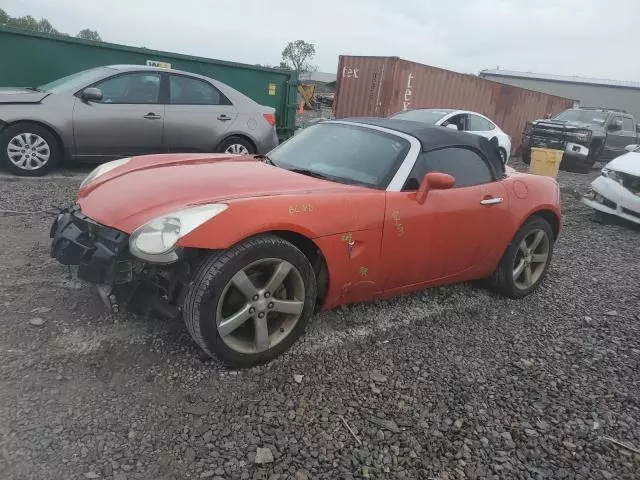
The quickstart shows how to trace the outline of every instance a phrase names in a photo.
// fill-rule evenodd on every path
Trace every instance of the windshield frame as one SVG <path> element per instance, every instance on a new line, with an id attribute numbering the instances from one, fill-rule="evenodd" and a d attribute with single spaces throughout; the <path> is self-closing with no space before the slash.
<path id="1" fill-rule="evenodd" d="M 334 181 L 341 184 L 357 186 L 374 190 L 378 190 L 400 192 L 413 167 L 422 148 L 420 141 L 415 137 L 400 131 L 374 125 L 352 121 L 332 120 L 316 123 L 317 126 L 324 124 L 339 124 L 351 127 L 356 127 L 368 130 L 373 130 L 384 134 L 401 138 L 409 142 L 409 147 L 403 158 L 401 155 L 390 169 L 387 179 L 378 186 L 341 177 L 334 177 L 323 172 L 316 172 L 328 178 L 327 181 Z M 281 162 L 276 158 L 274 161 L 276 167 L 287 169 L 287 166 L 295 168 L 299 168 L 299 166 L 291 165 Z M 288 142 L 283 142 L 268 153 L 267 156 L 272 159 L 272 154 Z"/>
<path id="2" fill-rule="evenodd" d="M 70 74 L 59 78 L 37 87 L 37 89 L 44 92 L 57 94 L 64 93 L 75 93 L 117 72 L 118 71 L 107 66 L 99 66 Z M 90 72 L 95 72 L 95 75 L 90 75 Z"/>
<path id="3" fill-rule="evenodd" d="M 604 126 L 607 122 L 611 114 L 610 112 L 599 110 L 591 110 L 574 108 L 570 108 L 558 113 L 558 114 L 551 118 L 551 120 L 555 120 L 573 122 L 579 122 L 597 126 Z M 588 115 L 592 117 L 591 120 L 577 119 L 570 119 L 558 118 L 562 115 L 569 112 L 578 112 L 582 116 L 587 116 Z M 599 114 L 603 116 L 603 123 L 595 122 L 592 119 Z"/>

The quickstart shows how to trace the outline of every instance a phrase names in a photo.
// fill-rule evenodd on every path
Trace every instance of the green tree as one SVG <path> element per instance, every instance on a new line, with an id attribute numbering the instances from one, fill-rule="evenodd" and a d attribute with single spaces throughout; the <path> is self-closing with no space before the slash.
<path id="1" fill-rule="evenodd" d="M 18 28 L 36 31 L 39 31 L 39 23 L 32 15 L 27 15 L 22 17 L 10 17 L 7 23 L 10 26 Z"/>
<path id="2" fill-rule="evenodd" d="M 0 25 L 2 25 L 7 24 L 10 18 L 10 17 L 5 10 L 1 9 L 0 10 Z"/>
<path id="3" fill-rule="evenodd" d="M 302 40 L 298 40 L 288 43 L 282 53 L 283 63 L 288 67 L 299 72 L 307 72 L 314 71 L 318 68 L 307 63 L 315 56 L 315 46 Z"/>
<path id="4" fill-rule="evenodd" d="M 57 31 L 49 21 L 43 18 L 38 21 L 33 16 L 29 15 L 18 17 L 12 17 L 4 10 L 0 8 L 0 25 L 5 25 L 16 28 L 24 29 L 55 35 L 69 36 L 67 34 Z M 80 38 L 100 41 L 101 39 L 97 31 L 88 29 L 83 29 L 78 33 L 77 37 Z"/>
<path id="5" fill-rule="evenodd" d="M 85 39 L 86 40 L 101 41 L 101 38 L 97 31 L 88 29 L 83 29 L 77 34 L 77 38 Z"/>
<path id="6" fill-rule="evenodd" d="M 50 34 L 59 34 L 59 32 L 53 27 L 49 21 L 45 19 L 41 19 L 38 23 L 38 26 L 37 31 Z"/>

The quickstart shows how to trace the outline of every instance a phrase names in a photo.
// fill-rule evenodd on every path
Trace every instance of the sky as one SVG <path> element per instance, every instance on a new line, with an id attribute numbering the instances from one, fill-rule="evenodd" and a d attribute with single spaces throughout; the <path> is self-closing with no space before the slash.
<path id="1" fill-rule="evenodd" d="M 302 39 L 315 45 L 317 55 L 310 61 L 324 72 L 336 72 L 339 55 L 364 55 L 393 56 L 464 73 L 477 74 L 481 69 L 492 68 L 564 75 L 574 75 L 621 80 L 640 81 L 640 0 L 605 1 L 601 0 L 324 0 L 317 1 L 249 0 L 0 0 L 0 7 L 12 16 L 31 15 L 37 18 L 47 18 L 58 30 L 73 34 L 84 28 L 96 29 L 105 41 L 252 64 L 278 64 L 287 41 Z"/>

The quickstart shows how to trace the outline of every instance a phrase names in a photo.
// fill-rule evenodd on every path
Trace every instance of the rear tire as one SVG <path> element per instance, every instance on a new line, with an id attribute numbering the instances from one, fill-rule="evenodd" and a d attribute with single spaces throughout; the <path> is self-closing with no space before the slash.
<path id="1" fill-rule="evenodd" d="M 502 147 L 499 147 L 498 151 L 499 153 L 500 158 L 504 166 L 505 165 L 507 164 L 507 154 L 506 150 Z"/>
<path id="2" fill-rule="evenodd" d="M 279 237 L 271 235 L 265 235 L 243 241 L 226 251 L 212 254 L 201 263 L 196 271 L 184 301 L 184 317 L 187 328 L 195 342 L 210 356 L 214 356 L 227 364 L 238 367 L 249 367 L 269 361 L 286 351 L 303 332 L 313 312 L 316 298 L 316 279 L 311 265 L 303 253 L 293 245 Z"/>
<path id="3" fill-rule="evenodd" d="M 516 234 L 504 254 L 496 270 L 491 278 L 491 283 L 494 289 L 506 296 L 512 298 L 520 298 L 528 295 L 536 290 L 546 275 L 552 256 L 554 244 L 554 238 L 552 229 L 548 222 L 540 217 L 534 216 L 525 223 Z"/>
<path id="4" fill-rule="evenodd" d="M 256 153 L 256 150 L 253 144 L 248 140 L 242 137 L 238 136 L 231 136 L 221 142 L 217 149 L 217 153 L 223 153 L 245 155 L 252 155 Z"/>
<path id="5" fill-rule="evenodd" d="M 19 176 L 41 176 L 55 168 L 60 159 L 62 148 L 57 138 L 46 128 L 35 123 L 27 122 L 20 122 L 5 129 L 0 136 L 0 163 L 10 172 Z"/>

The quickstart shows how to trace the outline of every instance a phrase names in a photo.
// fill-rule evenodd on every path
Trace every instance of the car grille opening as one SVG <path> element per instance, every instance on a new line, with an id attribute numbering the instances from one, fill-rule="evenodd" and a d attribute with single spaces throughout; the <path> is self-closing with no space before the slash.
<path id="1" fill-rule="evenodd" d="M 632 211 L 632 210 L 622 207 L 623 214 L 624 213 L 628 215 L 633 216 L 640 219 L 640 213 Z"/>
<path id="2" fill-rule="evenodd" d="M 594 198 L 594 200 L 612 209 L 616 209 L 618 205 L 614 202 L 605 197 L 598 193 L 595 193 Z"/>

